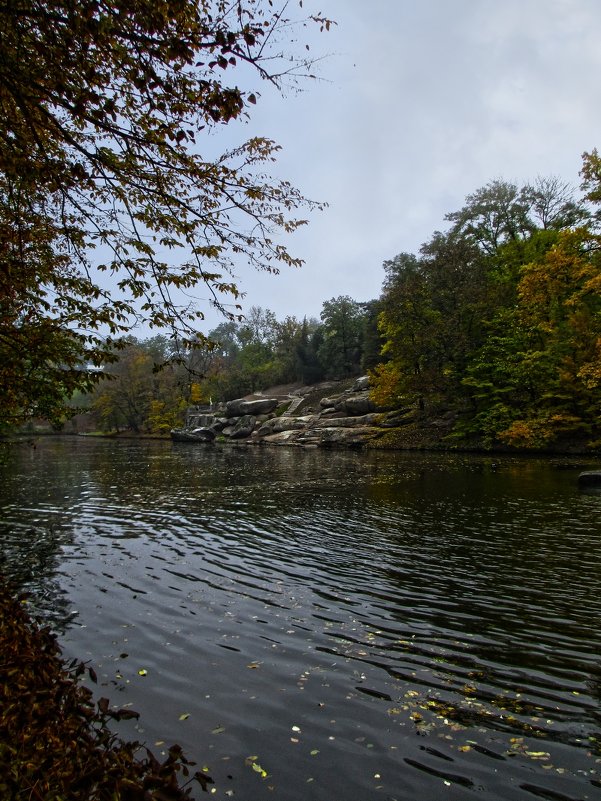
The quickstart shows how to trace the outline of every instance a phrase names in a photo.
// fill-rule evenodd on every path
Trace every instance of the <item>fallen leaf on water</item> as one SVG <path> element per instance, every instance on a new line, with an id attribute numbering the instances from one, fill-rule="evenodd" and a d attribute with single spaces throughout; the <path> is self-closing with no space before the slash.
<path id="1" fill-rule="evenodd" d="M 146 669 L 139 669 L 138 671 L 138 675 L 142 676 L 146 676 L 148 672 Z"/>
<path id="2" fill-rule="evenodd" d="M 225 731 L 225 727 L 221 725 L 218 726 L 212 730 L 212 734 L 217 734 L 222 733 Z"/>
<path id="3" fill-rule="evenodd" d="M 182 721 L 188 719 L 190 715 L 189 713 L 183 713 L 179 716 L 179 720 Z"/>
<path id="4" fill-rule="evenodd" d="M 318 754 L 319 754 L 319 750 L 317 749 L 313 749 L 312 751 L 311 749 L 310 755 L 314 756 Z"/>
<path id="5" fill-rule="evenodd" d="M 256 772 L 260 774 L 261 778 L 266 778 L 268 775 L 267 771 L 256 761 L 259 758 L 256 756 L 250 756 L 245 759 L 245 764 L 249 766 Z"/>

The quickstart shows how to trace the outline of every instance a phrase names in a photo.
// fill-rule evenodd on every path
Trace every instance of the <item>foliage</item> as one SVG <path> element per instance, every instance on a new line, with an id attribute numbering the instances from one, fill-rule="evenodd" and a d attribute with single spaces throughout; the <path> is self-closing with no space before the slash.
<path id="1" fill-rule="evenodd" d="M 204 338 L 196 331 L 204 312 L 190 294 L 202 290 L 211 303 L 231 317 L 238 312 L 239 289 L 231 273 L 240 261 L 276 273 L 281 265 L 299 265 L 276 236 L 304 224 L 298 210 L 316 207 L 285 181 L 271 181 L 262 171 L 276 157 L 278 146 L 268 138 L 254 138 L 217 156 L 201 152 L 199 138 L 243 117 L 257 100 L 255 92 L 239 88 L 240 83 L 266 79 L 280 88 L 285 81 L 309 75 L 311 61 L 277 49 L 277 41 L 290 41 L 291 20 L 269 0 L 214 0 L 165 2 L 130 0 L 108 3 L 91 0 L 8 0 L 0 6 L 0 298 L 0 389 L 0 422 L 7 423 L 35 414 L 58 415 L 62 400 L 77 388 L 88 389 L 100 376 L 86 367 L 114 360 L 114 341 L 139 318 L 156 328 L 171 328 L 188 346 Z M 306 20 L 328 29 L 331 21 L 316 15 Z"/>
<path id="2" fill-rule="evenodd" d="M 101 430 L 116 431 L 127 429 L 137 433 L 143 432 L 165 433 L 182 423 L 186 407 L 191 400 L 193 383 L 187 370 L 181 365 L 167 364 L 170 354 L 167 338 L 157 337 L 141 342 L 131 336 L 120 349 L 117 362 L 107 370 L 107 379 L 98 385 L 92 396 L 92 408 L 98 418 Z"/>
<path id="3" fill-rule="evenodd" d="M 265 389 L 272 385 L 298 382 L 314 383 L 323 377 L 323 370 L 319 362 L 317 352 L 321 339 L 319 335 L 320 325 L 317 321 L 304 319 L 300 321 L 291 315 L 280 322 L 270 310 L 253 307 L 241 322 L 232 321 L 220 324 L 208 334 L 216 344 L 206 355 L 207 359 L 202 371 L 201 392 L 203 399 L 227 400 Z"/>
<path id="4" fill-rule="evenodd" d="M 178 745 L 172 746 L 166 759 L 161 763 L 137 742 L 124 742 L 109 730 L 110 721 L 138 717 L 133 710 L 111 708 L 108 699 L 102 698 L 95 703 L 91 691 L 80 684 L 79 677 L 87 671 L 84 665 L 76 661 L 67 664 L 63 659 L 55 637 L 47 628 L 42 628 L 28 618 L 24 597 L 13 598 L 5 586 L 0 587 L 0 795 L 6 799 L 27 798 L 39 801 L 151 801 L 181 801 L 192 796 L 189 782 L 195 779 L 205 789 L 212 780 L 198 771 L 190 778 L 189 762 Z M 90 678 L 96 680 L 94 669 L 86 668 Z"/>
<path id="5" fill-rule="evenodd" d="M 379 328 L 385 340 L 383 354 L 396 365 L 398 380 L 398 394 L 412 396 L 422 405 L 434 405 L 444 396 L 456 397 L 459 392 L 460 380 L 471 352 L 482 337 L 482 321 L 491 293 L 490 284 L 484 272 L 481 252 L 464 237 L 436 233 L 430 242 L 422 248 L 420 257 L 405 253 L 384 264 L 386 275 Z M 388 383 L 394 371 L 390 369 L 385 376 Z"/>
<path id="6" fill-rule="evenodd" d="M 400 393 L 400 389 L 403 384 L 401 372 L 399 364 L 392 361 L 388 361 L 378 365 L 369 373 L 371 383 L 373 388 L 370 394 L 372 400 L 378 409 L 382 410 L 399 408 L 403 403 L 405 399 Z"/>
<path id="7" fill-rule="evenodd" d="M 365 339 L 369 330 L 367 308 L 346 296 L 324 302 L 321 321 L 305 318 L 301 321 L 291 315 L 279 321 L 273 311 L 253 306 L 242 320 L 224 322 L 209 332 L 211 343 L 199 343 L 183 363 L 168 363 L 173 353 L 173 343 L 162 335 L 142 342 L 128 337 L 116 355 L 117 362 L 105 371 L 109 380 L 102 382 L 92 393 L 92 405 L 104 431 L 128 429 L 137 432 L 150 431 L 164 433 L 180 425 L 188 404 L 204 404 L 230 400 L 277 385 L 299 382 L 312 385 L 326 377 L 346 377 L 359 374 Z M 374 327 L 375 315 L 372 309 L 370 325 Z"/>
<path id="8" fill-rule="evenodd" d="M 402 254 L 384 264 L 386 273 L 379 323 L 385 342 L 382 353 L 385 362 L 372 371 L 374 401 L 386 407 L 412 399 L 419 407 L 435 411 L 443 407 L 453 410 L 458 420 L 450 438 L 455 442 L 477 441 L 483 446 L 540 447 L 598 440 L 601 405 L 601 279 L 600 242 L 596 219 L 586 202 L 577 203 L 570 188 L 556 179 L 541 179 L 523 188 L 498 180 L 469 196 L 463 209 L 446 216 L 453 224 L 448 234 L 435 233 L 418 255 Z M 583 178 L 588 204 L 601 201 L 599 157 L 595 151 L 584 156 Z"/>
<path id="9" fill-rule="evenodd" d="M 318 356 L 327 378 L 343 378 L 354 375 L 358 375 L 360 371 L 363 327 L 363 311 L 361 305 L 348 296 L 339 296 L 323 303 L 321 315 L 323 340 L 319 348 Z"/>

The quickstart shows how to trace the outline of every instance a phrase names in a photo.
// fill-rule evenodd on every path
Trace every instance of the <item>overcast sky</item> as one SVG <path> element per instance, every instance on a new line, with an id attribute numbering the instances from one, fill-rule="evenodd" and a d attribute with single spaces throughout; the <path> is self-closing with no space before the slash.
<path id="1" fill-rule="evenodd" d="M 236 132 L 241 136 L 261 134 L 277 140 L 284 150 L 272 173 L 297 185 L 306 196 L 329 203 L 327 211 L 313 213 L 309 226 L 287 239 L 290 250 L 307 262 L 301 270 L 286 269 L 277 277 L 240 269 L 239 281 L 246 294 L 244 308 L 256 305 L 273 310 L 280 319 L 287 315 L 318 317 L 323 301 L 344 294 L 362 302 L 379 296 L 382 285 L 382 262 L 403 251 L 415 252 L 436 229 L 445 229 L 444 214 L 462 207 L 465 196 L 497 177 L 522 183 L 542 175 L 555 175 L 578 186 L 582 152 L 601 145 L 601 0 L 370 0 L 304 0 L 306 13 L 322 12 L 339 23 L 329 34 L 310 33 L 311 52 L 332 54 L 318 68 L 323 81 L 309 83 L 303 93 L 281 97 L 267 90 L 253 111 L 252 123 Z M 208 327 L 220 320 L 209 316 Z"/>

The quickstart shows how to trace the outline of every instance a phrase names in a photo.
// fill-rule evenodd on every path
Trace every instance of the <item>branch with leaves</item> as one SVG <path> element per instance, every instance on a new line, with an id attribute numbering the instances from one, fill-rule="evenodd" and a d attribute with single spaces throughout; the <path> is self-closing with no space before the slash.
<path id="1" fill-rule="evenodd" d="M 65 367 L 78 372 L 85 383 L 85 361 L 103 363 L 112 351 L 115 339 L 141 319 L 151 327 L 166 328 L 186 346 L 204 339 L 198 328 L 206 312 L 198 295 L 232 319 L 238 315 L 241 291 L 233 277 L 240 264 L 271 272 L 300 263 L 279 240 L 280 234 L 294 231 L 307 221 L 299 212 L 319 208 L 285 181 L 272 181 L 262 170 L 277 157 L 278 146 L 268 138 L 253 138 L 215 158 L 202 154 L 199 138 L 245 116 L 257 100 L 257 92 L 239 88 L 238 81 L 266 80 L 280 89 L 311 74 L 312 59 L 293 53 L 289 35 L 293 26 L 315 24 L 327 30 L 332 22 L 319 14 L 292 21 L 289 2 L 278 8 L 263 0 L 121 0 L 109 3 L 98 0 L 8 0 L 0 5 L 0 265 L 4 287 L 0 340 L 26 338 L 27 325 L 49 323 L 82 346 L 78 364 L 70 360 Z M 1 417 L 7 420 L 25 415 L 25 405 L 13 402 Z M 1 362 L 11 354 L 0 347 Z M 31 340 L 26 348 L 31 355 L 36 344 Z"/>

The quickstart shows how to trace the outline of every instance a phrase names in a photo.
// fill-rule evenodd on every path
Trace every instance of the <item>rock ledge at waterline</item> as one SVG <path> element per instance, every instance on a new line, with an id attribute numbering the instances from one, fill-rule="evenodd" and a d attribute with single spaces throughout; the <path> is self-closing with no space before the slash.
<path id="1" fill-rule="evenodd" d="M 184 428 L 172 430 L 171 435 L 174 441 L 207 443 L 213 441 L 251 444 L 280 445 L 307 447 L 390 447 L 381 439 L 393 429 L 406 429 L 407 433 L 415 426 L 415 409 L 411 408 L 389 411 L 378 410 L 369 396 L 368 377 L 361 377 L 352 382 L 327 382 L 314 387 L 302 387 L 268 397 L 257 395 L 239 399 L 215 406 L 191 407 L 188 411 Z M 424 447 L 421 436 L 419 444 L 406 441 L 401 445 Z M 439 436 L 447 433 L 448 427 L 442 423 L 442 429 L 436 430 Z"/>

